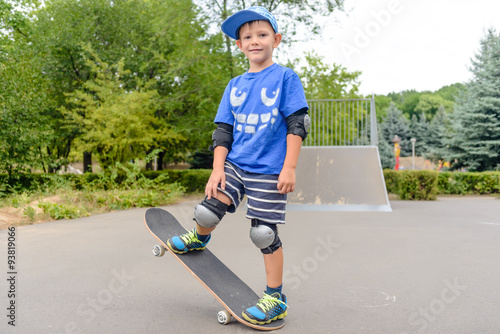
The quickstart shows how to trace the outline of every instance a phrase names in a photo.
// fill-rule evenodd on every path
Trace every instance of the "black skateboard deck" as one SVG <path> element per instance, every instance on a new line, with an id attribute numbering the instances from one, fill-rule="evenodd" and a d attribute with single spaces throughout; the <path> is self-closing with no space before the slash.
<path id="1" fill-rule="evenodd" d="M 227 311 L 221 311 L 218 315 L 218 321 L 222 324 L 227 324 L 232 317 L 247 326 L 260 330 L 276 330 L 284 327 L 284 320 L 281 319 L 265 325 L 252 324 L 246 321 L 242 317 L 242 312 L 246 309 L 255 305 L 260 298 L 254 291 L 225 265 L 207 248 L 202 251 L 194 251 L 180 255 L 170 251 L 167 252 L 172 254 L 178 261 L 182 263 L 185 267 L 224 307 Z M 171 213 L 159 208 L 149 208 L 145 214 L 145 223 L 149 231 L 161 242 L 162 246 L 155 246 L 153 253 L 157 256 L 163 255 L 164 251 L 168 249 L 166 244 L 167 240 L 173 236 L 184 234 L 186 230 L 176 219 Z"/>

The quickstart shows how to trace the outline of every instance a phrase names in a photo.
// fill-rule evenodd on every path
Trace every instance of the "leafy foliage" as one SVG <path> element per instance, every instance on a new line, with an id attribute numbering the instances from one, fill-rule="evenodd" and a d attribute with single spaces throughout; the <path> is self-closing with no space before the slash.
<path id="1" fill-rule="evenodd" d="M 384 170 L 384 177 L 386 180 L 387 188 L 388 192 L 396 193 L 404 200 L 435 200 L 438 192 L 437 183 L 438 185 L 438 172 L 434 171 L 429 171 L 421 170 L 423 171 L 410 170 L 404 171 Z"/>
<path id="2" fill-rule="evenodd" d="M 100 161 L 102 167 L 106 168 L 113 165 L 117 162 L 123 162 L 136 158 L 144 158 L 149 150 L 160 140 L 170 140 L 180 137 L 166 124 L 161 124 L 155 116 L 159 96 L 157 91 L 151 88 L 155 85 L 154 79 L 144 83 L 137 79 L 137 85 L 133 91 L 128 91 L 123 78 L 131 72 L 124 69 L 122 61 L 112 67 L 100 59 L 89 47 L 89 53 L 93 56 L 93 60 L 87 59 L 87 65 L 93 78 L 83 83 L 82 90 L 76 90 L 68 96 L 69 110 L 64 108 L 63 114 L 67 115 L 73 119 L 73 126 L 82 132 L 79 140 L 85 151 L 98 153 Z"/>
<path id="3" fill-rule="evenodd" d="M 433 92 L 428 91 L 420 92 L 414 90 L 404 91 L 397 93 L 396 92 L 390 93 L 386 96 L 382 95 L 377 95 L 376 100 L 379 117 L 384 117 L 392 101 L 397 108 L 402 111 L 405 116 L 410 120 L 414 115 L 419 116 L 423 111 L 428 121 L 432 120 L 438 111 L 440 106 L 444 106 L 446 113 L 451 113 L 456 99 L 464 89 L 464 85 L 460 83 L 456 83 L 449 86 L 445 86 L 438 90 Z"/>
<path id="4" fill-rule="evenodd" d="M 52 130 L 49 124 L 50 120 L 45 113 L 50 104 L 50 99 L 47 93 L 49 87 L 44 77 L 37 69 L 37 62 L 33 58 L 31 52 L 27 51 L 8 54 L 8 59 L 0 64 L 0 112 L 0 172 L 7 172 L 11 178 L 13 174 L 28 170 L 33 167 L 42 167 L 44 160 L 41 150 L 43 146 L 50 142 L 52 138 Z"/>
<path id="5" fill-rule="evenodd" d="M 437 187 L 438 173 L 434 171 L 402 171 L 398 182 L 399 188 L 399 194 L 402 200 L 435 200 L 437 193 Z"/>
<path id="6" fill-rule="evenodd" d="M 398 194 L 403 199 L 418 199 L 423 200 L 434 199 L 436 195 L 488 195 L 500 193 L 500 172 L 446 172 L 426 171 L 415 171 L 411 170 L 405 171 L 399 171 L 384 169 L 384 176 L 387 190 L 389 193 Z"/>
<path id="7" fill-rule="evenodd" d="M 500 193 L 500 172 L 444 172 L 439 173 L 438 184 L 438 192 L 441 194 L 455 194 L 459 195 L 476 194 L 489 194 Z"/>
<path id="8" fill-rule="evenodd" d="M 323 58 L 313 53 L 306 53 L 305 58 L 307 65 L 297 70 L 299 76 L 303 82 L 305 94 L 307 99 L 325 99 L 348 98 L 354 98 L 358 97 L 359 81 L 359 76 L 362 72 L 348 72 L 346 68 L 340 65 L 334 64 L 329 64 L 325 63 Z M 296 64 L 289 64 L 295 68 L 299 60 L 295 60 Z"/>

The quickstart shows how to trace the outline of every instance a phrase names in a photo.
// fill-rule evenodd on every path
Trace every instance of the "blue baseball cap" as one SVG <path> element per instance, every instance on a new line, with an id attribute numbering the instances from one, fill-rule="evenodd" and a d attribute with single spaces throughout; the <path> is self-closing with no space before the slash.
<path id="1" fill-rule="evenodd" d="M 266 8 L 259 6 L 254 6 L 240 11 L 234 14 L 225 20 L 222 24 L 221 28 L 223 32 L 231 38 L 237 40 L 239 37 L 239 30 L 242 25 L 248 22 L 258 20 L 263 20 L 268 21 L 271 25 L 276 34 L 278 31 L 278 27 L 277 22 L 275 18 Z"/>

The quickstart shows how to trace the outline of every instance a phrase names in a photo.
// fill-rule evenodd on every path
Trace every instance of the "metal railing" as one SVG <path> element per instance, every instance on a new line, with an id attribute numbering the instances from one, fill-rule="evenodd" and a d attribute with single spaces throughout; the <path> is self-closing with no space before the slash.
<path id="1" fill-rule="evenodd" d="M 378 145 L 378 138 L 375 103 L 374 96 L 370 99 L 341 99 L 319 100 L 308 100 L 309 106 L 309 113 L 311 120 L 311 126 L 309 130 L 309 134 L 304 143 L 304 146 L 349 146 Z"/>

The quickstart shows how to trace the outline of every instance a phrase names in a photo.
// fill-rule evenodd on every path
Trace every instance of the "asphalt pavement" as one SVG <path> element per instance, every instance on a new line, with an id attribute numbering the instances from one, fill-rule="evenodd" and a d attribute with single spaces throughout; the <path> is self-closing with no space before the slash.
<path id="1" fill-rule="evenodd" d="M 428 333 L 500 333 L 500 200 L 490 197 L 451 197 L 429 202 L 391 201 L 393 212 L 313 212 L 292 211 L 287 214 L 287 224 L 279 228 L 285 254 L 284 291 L 291 306 L 281 333 L 381 333 L 387 334 Z M 207 290 L 171 256 L 153 257 L 151 250 L 157 241 L 144 226 L 143 217 L 146 209 L 134 209 L 72 220 L 64 220 L 0 231 L 0 260 L 2 271 L 0 303 L 0 333 L 251 333 L 255 331 L 235 322 L 224 326 L 217 323 L 216 314 L 223 308 Z M 223 262 L 260 294 L 266 284 L 262 256 L 249 239 L 249 225 L 243 206 L 234 214 L 228 214 L 214 233 L 209 247 Z M 187 228 L 191 228 L 195 199 L 166 207 Z"/>

